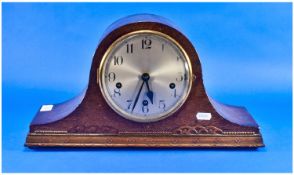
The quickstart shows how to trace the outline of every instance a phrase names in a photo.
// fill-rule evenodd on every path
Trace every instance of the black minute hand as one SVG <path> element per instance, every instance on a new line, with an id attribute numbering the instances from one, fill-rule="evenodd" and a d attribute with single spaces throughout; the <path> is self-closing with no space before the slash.
<path id="1" fill-rule="evenodd" d="M 132 112 L 133 111 L 137 103 L 141 92 L 144 84 L 144 81 L 143 81 L 138 93 L 134 102 L 134 104 L 132 108 Z"/>

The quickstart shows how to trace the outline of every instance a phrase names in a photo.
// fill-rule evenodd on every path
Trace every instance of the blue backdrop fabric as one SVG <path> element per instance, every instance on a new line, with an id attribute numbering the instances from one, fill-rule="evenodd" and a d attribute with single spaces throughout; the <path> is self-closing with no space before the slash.
<path id="1" fill-rule="evenodd" d="M 4 172 L 292 172 L 292 3 L 287 3 L 2 3 L 2 143 L 2 166 Z M 77 95 L 86 87 L 91 61 L 99 40 L 107 26 L 118 19 L 135 13 L 150 13 L 159 15 L 172 20 L 191 41 L 198 52 L 202 65 L 205 86 L 208 94 L 217 100 L 227 104 L 246 106 L 255 119 L 260 125 L 266 147 L 255 150 L 241 149 L 136 149 L 132 148 L 118 149 L 103 148 L 97 149 L 48 149 L 32 150 L 24 147 L 25 138 L 28 131 L 30 122 L 42 104 L 59 103 Z"/>

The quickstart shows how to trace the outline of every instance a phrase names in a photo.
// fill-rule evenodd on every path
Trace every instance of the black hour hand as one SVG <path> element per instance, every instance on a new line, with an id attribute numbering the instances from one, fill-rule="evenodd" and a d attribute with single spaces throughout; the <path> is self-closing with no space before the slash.
<path id="1" fill-rule="evenodd" d="M 150 90 L 148 82 L 146 82 L 147 90 L 148 90 L 147 95 L 147 96 L 150 100 L 153 105 L 153 91 Z"/>
<path id="2" fill-rule="evenodd" d="M 150 89 L 149 86 L 148 81 L 150 78 L 149 74 L 148 73 L 144 73 L 142 76 L 142 79 L 146 84 L 148 92 L 147 91 L 147 96 L 153 105 L 153 93 Z"/>

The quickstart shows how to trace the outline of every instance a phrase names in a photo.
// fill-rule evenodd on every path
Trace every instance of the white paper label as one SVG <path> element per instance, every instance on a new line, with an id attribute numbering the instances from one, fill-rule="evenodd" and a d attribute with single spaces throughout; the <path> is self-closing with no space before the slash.
<path id="1" fill-rule="evenodd" d="M 53 107 L 53 105 L 42 105 L 41 110 L 40 108 L 40 112 L 42 112 L 51 111 Z"/>
<path id="2" fill-rule="evenodd" d="M 199 120 L 210 120 L 212 116 L 211 113 L 198 112 L 196 115 L 196 118 Z"/>

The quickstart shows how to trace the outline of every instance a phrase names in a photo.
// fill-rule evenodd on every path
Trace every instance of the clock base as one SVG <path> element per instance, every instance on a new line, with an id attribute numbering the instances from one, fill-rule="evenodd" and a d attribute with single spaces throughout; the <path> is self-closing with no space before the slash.
<path id="1" fill-rule="evenodd" d="M 177 135 L 112 135 L 90 134 L 80 134 L 58 133 L 30 133 L 27 138 L 25 145 L 29 147 L 96 147 L 252 147 L 252 148 L 264 146 L 261 135 L 257 134 L 239 133 L 235 133 L 234 135 L 231 133 L 219 135 L 220 134 L 205 134 L 181 136 Z"/>

